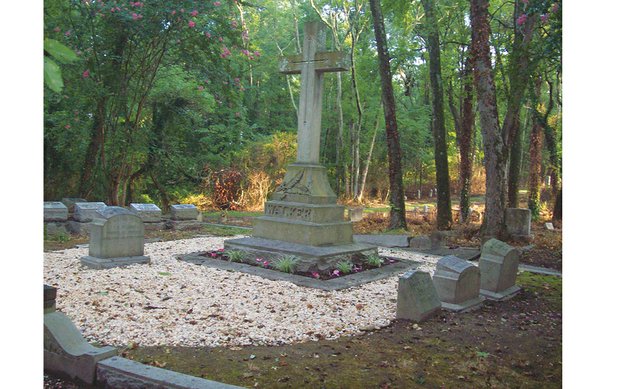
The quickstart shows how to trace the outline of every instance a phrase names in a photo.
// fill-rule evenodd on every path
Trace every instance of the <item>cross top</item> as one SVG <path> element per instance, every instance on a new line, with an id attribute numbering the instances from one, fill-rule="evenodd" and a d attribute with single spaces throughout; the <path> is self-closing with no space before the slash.
<path id="1" fill-rule="evenodd" d="M 304 40 L 302 54 L 283 58 L 280 62 L 280 72 L 286 74 L 301 74 L 301 88 L 298 117 L 298 132 L 297 139 L 298 143 L 297 162 L 313 164 L 319 164 L 319 156 L 321 125 L 323 73 L 345 71 L 349 69 L 348 58 L 341 52 L 325 52 L 325 37 L 324 24 L 317 22 L 309 22 L 304 25 Z"/>

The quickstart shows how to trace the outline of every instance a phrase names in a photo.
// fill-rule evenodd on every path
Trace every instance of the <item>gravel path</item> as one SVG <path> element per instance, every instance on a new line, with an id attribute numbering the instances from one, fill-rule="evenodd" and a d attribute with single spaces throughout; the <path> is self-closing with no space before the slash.
<path id="1" fill-rule="evenodd" d="M 212 346 L 270 345 L 298 342 L 323 338 L 330 339 L 388 325 L 395 318 L 398 276 L 393 277 L 345 290 L 328 292 L 296 286 L 288 282 L 267 280 L 260 277 L 199 266 L 175 260 L 172 255 L 222 248 L 225 238 L 205 237 L 145 244 L 145 254 L 151 257 L 151 264 L 104 270 L 93 270 L 82 267 L 78 259 L 89 252 L 87 247 L 44 253 L 44 282 L 58 288 L 57 309 L 70 317 L 88 341 L 117 346 L 136 344 L 144 346 L 168 345 L 173 346 Z M 392 249 L 380 249 L 380 254 L 424 262 L 420 269 L 432 272 L 439 257 L 418 254 Z"/>

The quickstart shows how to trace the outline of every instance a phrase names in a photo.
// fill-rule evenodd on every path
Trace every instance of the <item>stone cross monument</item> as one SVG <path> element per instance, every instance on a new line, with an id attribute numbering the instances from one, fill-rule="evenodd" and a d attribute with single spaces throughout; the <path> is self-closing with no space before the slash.
<path id="1" fill-rule="evenodd" d="M 336 196 L 329 183 L 325 167 L 319 164 L 320 146 L 323 78 L 325 72 L 335 72 L 348 70 L 348 58 L 343 52 L 325 52 L 325 27 L 319 22 L 310 22 L 304 26 L 304 41 L 302 54 L 283 58 L 280 62 L 280 72 L 286 74 L 301 74 L 301 88 L 298 119 L 298 142 L 297 161 L 289 165 L 282 184 L 277 188 L 265 205 L 265 215 L 257 218 L 252 237 L 226 241 L 225 247 L 250 251 L 265 257 L 276 257 L 282 255 L 296 255 L 300 260 L 297 266 L 300 271 L 317 271 L 325 270 L 344 258 L 363 253 L 376 253 L 376 247 L 363 244 L 354 244 L 352 238 L 352 223 L 344 218 L 344 207 L 336 204 Z"/>

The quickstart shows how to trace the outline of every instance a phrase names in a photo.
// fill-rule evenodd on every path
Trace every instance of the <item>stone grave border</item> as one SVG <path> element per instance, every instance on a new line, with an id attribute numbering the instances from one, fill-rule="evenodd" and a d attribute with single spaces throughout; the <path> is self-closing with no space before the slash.
<path id="1" fill-rule="evenodd" d="M 117 356 L 118 350 L 112 346 L 96 347 L 87 342 L 69 318 L 61 312 L 55 311 L 56 289 L 44 284 L 44 369 L 91 386 L 115 389 L 139 389 L 148 387 L 159 388 L 194 389 L 232 389 L 240 387 L 143 364 L 132 360 Z"/>
<path id="2" fill-rule="evenodd" d="M 308 277 L 286 273 L 275 270 L 264 268 L 243 263 L 231 262 L 218 259 L 213 259 L 200 255 L 208 252 L 205 251 L 173 256 L 178 260 L 222 270 L 235 271 L 260 277 L 275 281 L 287 281 L 299 286 L 328 291 L 340 290 L 358 286 L 371 282 L 384 279 L 389 277 L 418 267 L 422 263 L 414 261 L 398 258 L 399 262 L 385 266 L 328 280 L 319 280 Z"/>

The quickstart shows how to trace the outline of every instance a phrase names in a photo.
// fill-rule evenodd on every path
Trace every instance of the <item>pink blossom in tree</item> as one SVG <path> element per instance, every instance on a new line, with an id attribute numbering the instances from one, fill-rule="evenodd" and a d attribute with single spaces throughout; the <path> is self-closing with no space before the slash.
<path id="1" fill-rule="evenodd" d="M 213 3 L 214 7 L 215 5 L 216 7 L 221 5 L 221 2 L 219 1 L 217 1 Z"/>
<path id="2" fill-rule="evenodd" d="M 88 78 L 90 75 L 89 70 L 85 70 L 82 74 L 83 79 L 84 78 Z"/>
<path id="3" fill-rule="evenodd" d="M 542 23 L 546 23 L 548 21 L 549 17 L 549 15 L 547 14 L 542 14 L 541 16 L 540 14 L 540 19 Z"/>
<path id="4" fill-rule="evenodd" d="M 193 28 L 197 25 L 196 24 L 194 21 L 190 21 L 189 20 L 188 25 L 190 28 Z"/>
<path id="5" fill-rule="evenodd" d="M 196 17 L 198 15 L 198 11 L 197 10 L 193 10 L 190 14 L 192 17 Z"/>
<path id="6" fill-rule="evenodd" d="M 212 35 L 208 32 L 205 32 L 204 35 L 208 38 L 212 37 L 210 36 Z"/>
<path id="7" fill-rule="evenodd" d="M 527 16 L 526 14 L 522 14 L 517 20 L 517 25 L 519 26 L 523 25 L 526 21 L 527 20 Z"/>

